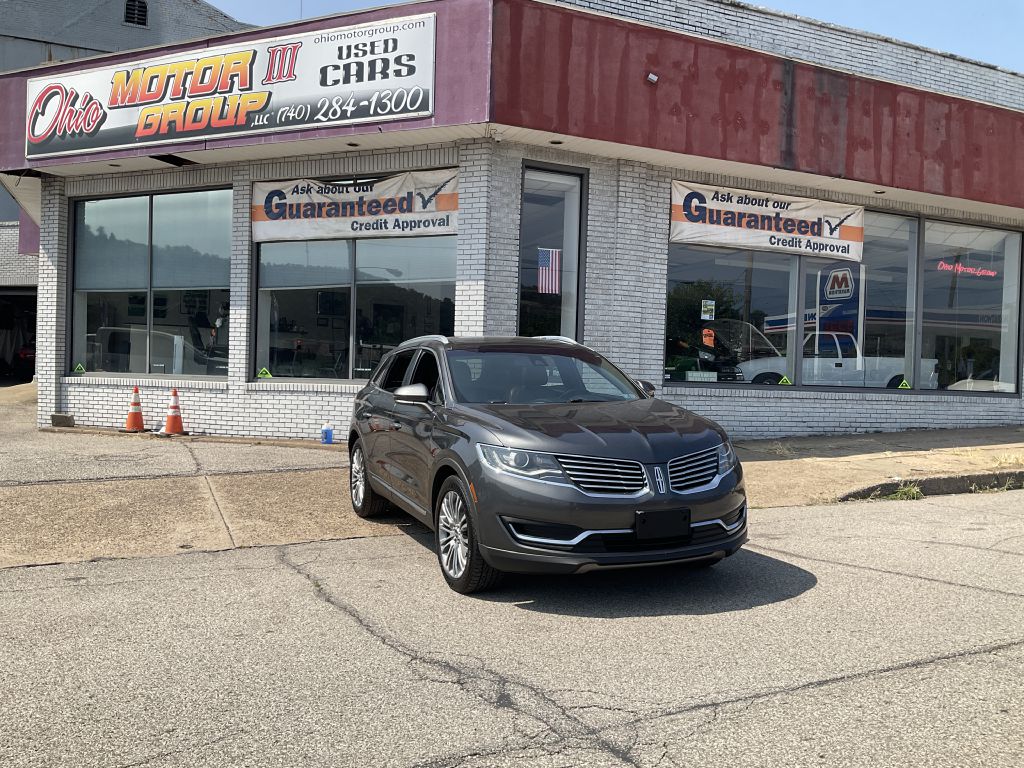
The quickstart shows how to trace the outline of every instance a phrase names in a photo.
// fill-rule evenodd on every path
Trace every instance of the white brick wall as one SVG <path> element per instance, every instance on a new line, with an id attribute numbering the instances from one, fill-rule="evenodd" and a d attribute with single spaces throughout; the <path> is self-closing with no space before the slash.
<path id="1" fill-rule="evenodd" d="M 1024 109 L 1024 75 L 986 64 L 873 34 L 824 23 L 730 0 L 554 0 L 561 4 L 620 16 L 690 33 L 840 70 L 1017 109 Z"/>
<path id="2" fill-rule="evenodd" d="M 821 191 L 799 186 L 758 182 L 716 174 L 687 172 L 630 161 L 615 161 L 548 148 L 502 143 L 494 148 L 494 156 L 506 158 L 500 166 L 517 169 L 530 160 L 586 169 L 589 173 L 586 293 L 584 342 L 607 356 L 632 375 L 653 382 L 663 398 L 718 421 L 737 437 L 778 437 L 793 435 L 907 430 L 915 428 L 958 427 L 1024 423 L 1024 402 L 1018 397 L 976 397 L 882 391 L 828 392 L 771 388 L 662 387 L 670 191 L 672 178 L 816 198 Z M 517 312 L 518 271 L 494 269 L 488 273 L 496 278 L 487 287 L 489 306 L 496 305 L 501 315 L 489 324 L 504 333 L 514 332 Z M 936 207 L 921 208 L 886 200 L 885 207 L 892 212 L 974 221 L 978 223 L 1024 230 L 1024 215 L 1018 218 L 972 216 L 958 210 Z M 506 199 L 514 201 L 513 208 L 497 206 L 493 212 L 491 241 L 518 237 L 518 192 L 514 196 L 505 175 L 492 179 L 493 186 L 508 189 Z M 851 195 L 834 195 L 832 199 L 878 209 L 883 205 L 876 199 Z M 508 259 L 510 254 L 490 252 L 488 259 Z M 515 260 L 517 249 L 513 240 L 511 252 Z"/>
<path id="3" fill-rule="evenodd" d="M 148 426 L 160 427 L 171 386 L 178 387 L 187 428 L 198 433 L 315 438 L 325 420 L 343 434 L 359 384 L 282 380 L 251 382 L 251 306 L 252 280 L 248 214 L 252 180 L 343 176 L 460 166 L 460 230 L 457 253 L 456 324 L 458 335 L 513 334 L 517 326 L 519 211 L 523 163 L 533 161 L 587 170 L 589 179 L 584 324 L 584 341 L 605 354 L 631 374 L 662 384 L 670 180 L 676 178 L 812 197 L 816 190 L 677 170 L 507 142 L 474 140 L 446 145 L 138 173 L 44 181 L 39 286 L 39 422 L 46 425 L 53 411 L 73 412 L 79 424 L 113 427 L 123 423 L 133 383 L 140 385 Z M 235 236 L 231 267 L 231 359 L 228 379 L 180 381 L 165 378 L 67 377 L 65 355 L 67 198 L 143 192 L 219 185 L 233 186 Z M 887 391 L 836 393 L 786 389 L 693 387 L 666 390 L 665 398 L 719 421 L 739 438 L 864 431 L 890 431 L 929 426 L 970 426 L 1024 422 L 1021 398 L 948 396 Z M 943 208 L 916 209 L 886 201 L 890 211 L 963 219 L 1022 229 L 1024 219 L 986 219 Z M 843 194 L 837 200 L 879 208 L 880 202 Z"/>
<path id="4" fill-rule="evenodd" d="M 9 222 L 0 222 L 0 287 L 14 287 L 35 286 L 37 282 L 38 260 L 37 255 L 19 255 L 18 250 L 19 224 L 16 220 Z"/>
<path id="5" fill-rule="evenodd" d="M 43 182 L 44 225 L 41 234 L 37 376 L 39 380 L 38 424 L 47 426 L 51 412 L 71 412 L 82 425 L 117 427 L 124 422 L 133 385 L 140 386 L 147 426 L 162 426 L 171 387 L 177 387 L 186 428 L 191 432 L 230 435 L 315 438 L 324 422 L 331 422 L 343 436 L 351 415 L 352 399 L 360 384 L 285 380 L 250 382 L 252 368 L 251 341 L 252 252 L 249 236 L 249 210 L 253 180 L 366 175 L 424 168 L 452 167 L 460 165 L 460 147 L 453 144 L 380 152 L 351 153 L 206 167 L 193 167 L 121 175 L 115 174 L 76 178 L 66 181 L 49 178 Z M 211 186 L 233 187 L 233 238 L 230 273 L 231 306 L 229 374 L 226 380 L 179 380 L 156 377 L 65 376 L 67 226 L 68 198 L 153 192 Z M 471 145 L 466 145 L 467 177 L 484 196 L 488 188 L 480 179 Z M 481 232 L 486 232 L 486 211 L 474 213 L 479 205 L 471 193 L 462 205 Z M 467 286 L 457 282 L 457 295 L 465 295 L 470 308 L 483 286 L 470 272 Z M 471 264 L 481 261 L 484 248 L 461 247 L 459 259 Z M 478 324 L 457 318 L 463 333 L 481 333 L 482 309 L 477 312 Z"/>

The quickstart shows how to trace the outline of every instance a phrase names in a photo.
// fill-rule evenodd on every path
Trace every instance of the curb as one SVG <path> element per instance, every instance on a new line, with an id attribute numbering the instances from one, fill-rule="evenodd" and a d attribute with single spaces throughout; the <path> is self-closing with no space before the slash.
<path id="1" fill-rule="evenodd" d="M 918 486 L 925 497 L 1017 489 L 1024 488 L 1024 471 L 994 471 L 974 474 L 931 477 L 916 479 L 907 479 L 876 484 L 850 492 L 839 497 L 838 502 L 862 500 L 885 500 L 885 497 L 898 491 L 900 487 L 912 484 Z"/>

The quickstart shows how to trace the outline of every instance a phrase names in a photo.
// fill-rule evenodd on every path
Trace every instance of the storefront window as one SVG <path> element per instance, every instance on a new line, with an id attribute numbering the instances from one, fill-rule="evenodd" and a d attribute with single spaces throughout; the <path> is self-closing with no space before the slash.
<path id="1" fill-rule="evenodd" d="M 524 336 L 559 335 L 575 338 L 577 334 L 577 314 L 579 274 L 579 246 L 581 226 L 581 177 L 528 169 L 524 176 L 521 217 L 519 333 Z"/>
<path id="2" fill-rule="evenodd" d="M 920 370 L 922 379 L 934 377 L 939 388 L 957 391 L 1016 392 L 1020 367 L 1018 359 L 1018 320 L 1020 285 L 1021 238 L 1019 233 L 965 226 L 942 222 L 927 222 L 925 229 L 925 250 L 923 262 L 923 328 Z"/>
<path id="3" fill-rule="evenodd" d="M 228 270 L 229 266 L 231 229 L 231 190 L 212 191 L 79 202 L 76 209 L 74 276 L 74 305 L 72 370 L 183 375 L 227 375 Z"/>
<path id="4" fill-rule="evenodd" d="M 778 385 L 794 382 L 794 364 L 791 352 L 796 338 L 795 316 L 796 300 L 796 257 L 780 254 L 674 244 L 669 248 L 667 296 L 665 382 L 749 382 L 761 385 Z"/>
<path id="5" fill-rule="evenodd" d="M 349 377 L 351 266 L 354 250 L 352 241 L 308 241 L 264 244 L 260 249 L 257 349 L 257 371 L 265 368 L 274 376 L 345 378 Z"/>
<path id="6" fill-rule="evenodd" d="M 455 236 L 348 241 L 334 240 L 264 244 L 260 247 L 258 324 L 256 372 L 264 368 L 274 377 L 339 378 L 367 378 L 384 354 L 408 338 L 429 334 L 454 335 L 456 237 Z"/>
<path id="7" fill-rule="evenodd" d="M 868 212 L 866 216 L 862 263 L 811 258 L 804 259 L 805 303 L 803 338 L 802 383 L 807 385 L 882 388 L 913 387 L 913 355 L 917 220 Z M 935 389 L 935 378 L 923 375 L 919 386 Z"/>

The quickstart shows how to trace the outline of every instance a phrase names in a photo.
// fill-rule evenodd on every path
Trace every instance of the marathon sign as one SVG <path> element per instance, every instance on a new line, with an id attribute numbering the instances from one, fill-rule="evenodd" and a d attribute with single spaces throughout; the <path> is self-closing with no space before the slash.
<path id="1" fill-rule="evenodd" d="M 456 168 L 432 171 L 404 173 L 375 180 L 348 182 L 326 182 L 305 179 L 254 184 L 251 216 L 253 241 L 257 242 L 456 234 L 458 225 L 458 173 Z"/>
<path id="2" fill-rule="evenodd" d="M 858 262 L 862 261 L 864 230 L 864 208 L 802 198 L 754 192 L 724 187 L 701 186 L 673 180 L 672 186 L 670 242 L 746 248 L 756 250 L 803 254 Z"/>
<path id="3" fill-rule="evenodd" d="M 427 14 L 276 38 L 196 50 L 104 68 L 31 79 L 27 85 L 26 152 L 27 159 L 280 131 L 386 121 L 433 115 L 434 96 L 435 14 Z"/>

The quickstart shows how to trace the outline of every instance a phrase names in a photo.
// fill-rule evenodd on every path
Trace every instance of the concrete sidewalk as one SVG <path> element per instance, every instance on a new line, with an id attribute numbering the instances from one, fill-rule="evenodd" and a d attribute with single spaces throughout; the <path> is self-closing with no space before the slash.
<path id="1" fill-rule="evenodd" d="M 309 443 L 282 444 L 194 439 L 163 440 L 91 430 L 39 431 L 35 426 L 35 392 L 32 384 L 0 389 L 0 567 L 87 560 L 102 557 L 132 557 L 395 534 L 413 521 L 400 513 L 384 521 L 363 522 L 352 513 L 347 494 L 347 454 L 342 444 L 331 450 Z M 898 488 L 917 487 L 928 493 L 1024 488 L 1024 427 L 798 438 L 775 441 L 740 441 L 736 446 L 745 469 L 751 506 L 755 509 L 830 503 L 849 498 L 884 497 Z"/>

